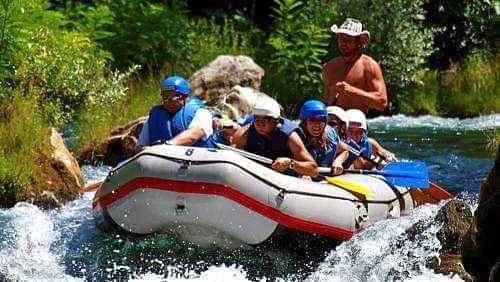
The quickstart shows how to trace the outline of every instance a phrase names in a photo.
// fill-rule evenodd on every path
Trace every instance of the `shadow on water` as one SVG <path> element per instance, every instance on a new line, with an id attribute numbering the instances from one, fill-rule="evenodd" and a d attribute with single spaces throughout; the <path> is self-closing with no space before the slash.
<path id="1" fill-rule="evenodd" d="M 67 246 L 69 250 L 63 258 L 67 274 L 76 277 L 82 277 L 89 281 L 114 280 L 122 281 L 148 273 L 154 273 L 167 277 L 174 277 L 187 278 L 205 271 L 211 266 L 234 265 L 240 266 L 246 271 L 248 279 L 256 280 L 263 277 L 273 280 L 284 277 L 288 280 L 301 280 L 308 276 L 320 263 L 324 261 L 328 253 L 336 247 L 337 243 L 329 239 L 305 233 L 300 233 L 284 230 L 258 246 L 232 250 L 217 248 L 206 249 L 179 240 L 167 234 L 156 234 L 145 236 L 104 235 L 97 231 L 90 234 L 86 231 L 87 227 L 82 227 L 81 232 L 76 231 Z"/>

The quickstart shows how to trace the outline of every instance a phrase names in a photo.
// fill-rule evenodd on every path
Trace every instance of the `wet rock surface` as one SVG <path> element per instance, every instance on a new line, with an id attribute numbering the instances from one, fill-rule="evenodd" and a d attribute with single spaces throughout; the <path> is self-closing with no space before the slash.
<path id="1" fill-rule="evenodd" d="M 472 224 L 473 218 L 472 212 L 468 204 L 462 201 L 454 199 L 445 204 L 439 211 L 436 217 L 436 221 L 441 222 L 442 226 L 436 235 L 441 243 L 442 247 L 438 257 L 431 257 L 427 259 L 427 266 L 435 270 L 436 273 L 457 275 L 462 279 L 466 281 L 472 281 L 470 275 L 466 272 L 461 263 L 461 254 L 460 250 L 463 239 Z"/>
<path id="2" fill-rule="evenodd" d="M 48 208 L 61 207 L 67 202 L 78 196 L 83 186 L 83 174 L 76 160 L 66 147 L 60 134 L 55 129 L 51 129 L 48 139 L 48 145 L 46 149 L 35 151 L 36 164 L 39 169 L 39 176 L 32 180 L 31 185 L 24 187 L 20 187 L 18 191 L 9 195 L 0 195 L 0 205 L 3 207 L 11 207 L 17 202 L 23 201 L 33 203 L 43 208 Z"/>
<path id="3" fill-rule="evenodd" d="M 498 176 L 500 168 L 500 147 L 499 145 L 494 165 L 487 178 L 482 184 L 479 199 L 479 205 L 473 216 L 467 204 L 457 200 L 449 201 L 438 213 L 435 219 L 443 223 L 443 227 L 438 231 L 437 236 L 443 246 L 439 258 L 435 257 L 428 258 L 427 265 L 432 268 L 438 273 L 455 273 L 468 282 L 473 278 L 479 281 L 500 281 L 500 227 L 499 223 L 500 215 L 500 180 Z"/>
<path id="4" fill-rule="evenodd" d="M 104 138 L 99 142 L 97 146 L 91 146 L 84 149 L 78 156 L 78 161 L 83 164 L 101 165 L 103 164 L 113 166 L 117 165 L 119 162 L 132 156 L 137 152 L 136 145 L 137 145 L 138 137 L 147 118 L 148 117 L 141 117 L 122 126 L 120 126 L 114 129 Z"/>
<path id="5" fill-rule="evenodd" d="M 499 281 L 500 242 L 500 180 L 498 176 L 500 168 L 500 146 L 498 146 L 495 163 L 487 178 L 483 183 L 481 187 L 479 206 L 475 212 L 473 225 L 469 230 L 462 245 L 462 261 L 465 268 L 468 272 L 480 281 Z"/>
<path id="6" fill-rule="evenodd" d="M 256 90 L 260 90 L 261 80 L 264 75 L 264 70 L 259 66 L 249 56 L 238 56 L 220 55 L 206 66 L 194 73 L 190 79 L 191 95 L 198 96 L 203 100 L 207 102 L 209 106 L 215 106 L 221 97 L 225 97 L 232 90 L 234 86 L 248 87 Z"/>

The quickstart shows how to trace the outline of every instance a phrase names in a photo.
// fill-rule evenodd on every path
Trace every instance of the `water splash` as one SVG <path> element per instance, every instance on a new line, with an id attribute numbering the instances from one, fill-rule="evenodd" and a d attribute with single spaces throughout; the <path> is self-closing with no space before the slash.
<path id="1" fill-rule="evenodd" d="M 492 129 L 500 127 L 500 114 L 495 114 L 466 119 L 450 118 L 445 118 L 427 115 L 418 117 L 410 117 L 400 114 L 392 116 L 383 116 L 369 120 L 369 125 L 377 128 L 381 128 L 387 130 L 395 128 L 413 128 L 442 129 L 465 130 L 479 130 Z"/>
<path id="2" fill-rule="evenodd" d="M 59 239 L 60 234 L 54 225 L 54 222 L 48 213 L 42 211 L 35 206 L 27 203 L 20 203 L 8 210 L 0 210 L 0 225 L 4 227 L 0 233 L 0 241 L 2 242 L 0 250 L 0 272 L 5 272 L 8 278 L 15 280 L 28 281 L 54 280 L 65 281 L 75 281 L 79 280 L 65 274 L 64 270 L 64 266 L 60 264 L 61 256 L 60 252 L 54 252 L 52 248 L 53 244 Z"/>
<path id="3" fill-rule="evenodd" d="M 398 281 L 402 280 L 439 281 L 456 281 L 456 278 L 436 274 L 425 266 L 426 258 L 437 254 L 441 246 L 436 234 L 440 226 L 433 220 L 441 205 L 426 205 L 416 209 L 411 215 L 400 219 L 381 221 L 337 247 L 312 275 L 308 276 L 307 281 Z"/>

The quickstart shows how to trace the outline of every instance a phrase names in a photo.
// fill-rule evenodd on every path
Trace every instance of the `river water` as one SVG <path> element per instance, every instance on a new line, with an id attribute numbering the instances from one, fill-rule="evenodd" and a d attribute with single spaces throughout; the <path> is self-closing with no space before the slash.
<path id="1" fill-rule="evenodd" d="M 404 218 L 380 221 L 342 244 L 336 245 L 329 241 L 312 236 L 286 236 L 251 249 L 231 251 L 219 249 L 202 249 L 177 240 L 167 235 L 157 235 L 135 238 L 103 235 L 94 226 L 91 215 L 92 193 L 88 193 L 57 210 L 43 211 L 28 203 L 19 203 L 13 208 L 0 210 L 0 281 L 97 281 L 106 280 L 125 281 L 267 281 L 271 280 L 290 281 L 453 281 L 459 278 L 435 274 L 425 266 L 426 257 L 438 253 L 440 245 L 435 235 L 440 225 L 433 220 L 440 205 L 428 205 L 420 207 Z M 486 136 L 497 133 L 500 126 L 500 114 L 462 120 L 428 116 L 416 118 L 399 116 L 377 118 L 369 121 L 370 135 L 375 137 L 386 147 L 394 151 L 401 160 L 424 160 L 428 166 L 431 179 L 445 187 L 457 197 L 462 199 L 475 208 L 480 185 L 493 165 L 491 154 L 486 151 Z M 110 168 L 85 166 L 84 171 L 88 183 L 104 178 Z M 419 227 L 416 232 L 409 232 L 408 228 L 417 223 Z"/>

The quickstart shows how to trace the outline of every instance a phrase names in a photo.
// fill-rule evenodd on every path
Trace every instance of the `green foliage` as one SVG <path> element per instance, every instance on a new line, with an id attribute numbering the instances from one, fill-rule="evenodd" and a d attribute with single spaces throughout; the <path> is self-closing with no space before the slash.
<path id="1" fill-rule="evenodd" d="M 73 123 L 75 128 L 75 150 L 78 151 L 89 145 L 96 144 L 99 140 L 105 136 L 114 128 L 124 124 L 139 117 L 147 115 L 150 108 L 155 104 L 161 103 L 161 99 L 159 93 L 161 77 L 155 77 L 143 78 L 137 77 L 128 81 L 127 95 L 115 103 L 97 103 L 90 105 L 80 112 Z"/>
<path id="2" fill-rule="evenodd" d="M 497 85 L 500 85 L 500 56 L 483 51 L 476 50 L 468 56 L 459 70 L 452 78 L 449 85 L 445 85 L 443 93 L 442 108 L 446 110 L 445 114 L 452 115 L 458 115 L 463 117 L 467 117 L 494 112 L 500 112 L 500 90 Z"/>
<path id="3" fill-rule="evenodd" d="M 188 76 L 206 65 L 220 55 L 226 54 L 229 55 L 241 55 L 254 56 L 256 52 L 254 44 L 258 36 L 256 29 L 251 27 L 241 15 L 232 20 L 228 17 L 219 18 L 214 16 L 208 19 L 201 18 L 190 20 L 188 31 L 185 37 L 185 49 L 179 51 L 178 57 L 183 58 L 173 66 L 178 68 L 173 70 L 172 73 L 177 73 L 179 69 Z"/>
<path id="4" fill-rule="evenodd" d="M 433 35 L 436 30 L 424 28 L 425 14 L 423 7 L 425 0 L 397 0 L 389 1 L 377 0 L 373 1 L 369 0 L 340 0 L 336 3 L 340 9 L 339 25 L 347 17 L 355 18 L 363 22 L 363 27 L 371 33 L 372 41 L 366 47 L 369 52 L 381 65 L 386 83 L 403 87 L 409 86 L 416 82 L 420 82 L 424 72 L 427 58 L 434 52 L 433 43 Z"/>
<path id="5" fill-rule="evenodd" d="M 500 112 L 500 90 L 497 88 L 500 83 L 500 72 L 498 71 L 500 62 L 498 54 L 492 54 L 488 52 L 476 50 L 469 55 L 459 69 L 454 73 L 449 73 L 445 75 L 439 75 L 437 71 L 427 72 L 423 79 L 423 83 L 417 86 L 405 89 L 398 93 L 400 100 L 400 111 L 411 114 L 420 114 L 424 113 L 464 117 L 470 117 L 474 116 Z"/>
<path id="6" fill-rule="evenodd" d="M 107 54 L 101 51 L 83 32 L 69 31 L 60 28 L 67 23 L 64 15 L 60 12 L 49 10 L 46 2 L 41 0 L 19 0 L 3 6 L 0 16 L 6 24 L 3 30 L 4 38 L 1 44 L 7 46 L 4 51 L 1 62 L 0 82 L 3 95 L 0 98 L 5 98 L 16 89 L 20 89 L 23 96 L 34 96 L 37 104 L 49 122 L 57 125 L 70 121 L 73 115 L 89 102 L 114 102 L 124 91 L 117 91 L 115 82 L 121 78 L 120 73 L 108 74 L 106 63 Z"/>
<path id="7" fill-rule="evenodd" d="M 116 66 L 122 69 L 126 68 L 132 64 L 139 64 L 147 69 L 158 70 L 165 63 L 181 60 L 180 51 L 185 49 L 186 32 L 188 28 L 188 22 L 187 13 L 182 2 L 178 1 L 172 1 L 172 5 L 168 6 L 162 3 L 152 3 L 152 1 L 128 0 L 97 0 L 91 5 L 78 3 L 68 5 L 66 11 L 73 21 L 72 25 L 91 34 L 93 39 L 112 54 Z"/>
<path id="8" fill-rule="evenodd" d="M 43 118 L 37 111 L 33 111 L 33 106 L 36 102 L 35 99 L 28 97 L 22 97 L 21 93 L 13 93 L 10 99 L 6 99 L 0 106 L 0 140 L 0 206 L 10 204 L 16 200 L 19 190 L 29 186 L 32 181 L 40 177 L 40 170 L 34 158 L 35 153 L 43 151 L 45 147 L 44 143 L 45 137 L 49 135 L 45 127 Z"/>
<path id="9" fill-rule="evenodd" d="M 441 1 L 432 0 L 427 2 L 424 7 L 427 12 L 427 17 L 426 26 L 439 30 L 435 35 L 434 42 L 437 48 L 430 58 L 430 62 L 431 66 L 441 69 L 445 69 L 449 67 L 450 63 L 462 61 L 473 49 L 490 45 L 495 42 L 487 42 L 488 38 L 488 33 L 494 29 L 499 30 L 494 25 L 495 10 L 494 6 L 496 1 L 473 0 L 469 1 L 439 0 Z M 489 41 L 495 41 L 492 37 Z"/>
<path id="10" fill-rule="evenodd" d="M 275 26 L 268 40 L 269 50 L 271 59 L 267 75 L 269 76 L 265 82 L 272 94 L 280 93 L 279 98 L 284 104 L 289 106 L 289 110 L 294 112 L 297 107 L 297 103 L 301 104 L 305 99 L 319 96 L 321 92 L 322 82 L 321 72 L 322 64 L 328 51 L 330 36 L 325 24 L 324 19 L 318 20 L 314 12 L 328 10 L 326 2 L 320 1 L 306 5 L 302 1 L 292 0 L 275 0 L 274 14 Z"/>

